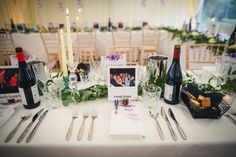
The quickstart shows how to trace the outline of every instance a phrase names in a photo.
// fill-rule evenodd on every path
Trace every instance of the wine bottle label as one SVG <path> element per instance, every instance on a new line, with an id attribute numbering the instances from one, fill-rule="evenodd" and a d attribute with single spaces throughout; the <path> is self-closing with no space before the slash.
<path id="1" fill-rule="evenodd" d="M 31 87 L 31 90 L 33 98 L 35 104 L 39 102 L 40 100 L 39 94 L 37 86 L 37 84 L 35 84 L 35 85 Z M 19 88 L 18 87 L 21 98 L 23 104 L 26 105 L 28 104 L 26 98 L 25 93 L 23 88 Z"/>
<path id="2" fill-rule="evenodd" d="M 18 87 L 21 98 L 23 104 L 26 105 L 27 105 L 26 97 L 25 96 L 24 89 L 23 88 L 19 88 Z"/>
<path id="3" fill-rule="evenodd" d="M 38 103 L 40 100 L 38 89 L 37 84 L 35 84 L 35 85 L 31 87 L 32 95 L 33 95 L 34 103 Z"/>
<path id="4" fill-rule="evenodd" d="M 166 84 L 165 85 L 164 98 L 167 100 L 172 101 L 173 93 L 173 86 Z"/>

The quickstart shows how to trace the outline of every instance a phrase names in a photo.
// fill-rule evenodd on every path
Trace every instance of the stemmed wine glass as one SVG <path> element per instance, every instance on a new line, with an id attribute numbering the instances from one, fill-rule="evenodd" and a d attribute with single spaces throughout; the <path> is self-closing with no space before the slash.
<path id="1" fill-rule="evenodd" d="M 162 90 L 161 88 L 153 84 L 148 81 L 145 81 L 143 85 L 143 101 L 148 105 L 146 106 L 150 109 L 154 108 L 154 109 L 158 106 L 156 105 L 160 99 L 161 94 Z"/>
<path id="2" fill-rule="evenodd" d="M 63 84 L 59 83 L 64 81 L 57 80 L 56 82 L 48 82 L 51 78 L 51 72 L 47 66 L 46 65 L 45 67 L 43 62 L 38 62 L 33 64 L 32 63 L 32 68 L 36 77 L 38 81 L 38 83 L 40 82 L 42 83 L 41 94 L 43 94 L 43 98 L 41 99 L 44 103 L 45 100 L 45 104 L 51 104 L 46 106 L 49 108 L 56 108 L 60 106 L 61 104 L 61 91 L 63 87 Z"/>
<path id="3" fill-rule="evenodd" d="M 39 62 L 32 64 L 32 68 L 34 73 L 37 80 L 38 82 L 39 80 L 42 84 L 42 89 L 41 87 L 42 92 L 48 91 L 47 82 L 51 77 L 51 73 L 49 69 L 48 70 L 47 66 L 44 66 L 44 62 L 40 62 L 39 60 Z"/>
<path id="4" fill-rule="evenodd" d="M 90 71 L 89 78 L 92 83 L 92 84 L 96 84 L 99 83 L 101 72 L 101 67 L 100 62 L 101 64 L 101 59 L 99 58 L 93 58 L 89 60 L 90 67 Z"/>
<path id="5" fill-rule="evenodd" d="M 68 70 L 70 71 L 69 78 L 69 86 L 72 90 L 76 90 L 77 88 L 77 74 L 76 76 L 75 71 L 76 69 L 78 64 L 78 60 L 77 55 L 75 55 L 73 63 L 69 63 L 68 61 Z"/>

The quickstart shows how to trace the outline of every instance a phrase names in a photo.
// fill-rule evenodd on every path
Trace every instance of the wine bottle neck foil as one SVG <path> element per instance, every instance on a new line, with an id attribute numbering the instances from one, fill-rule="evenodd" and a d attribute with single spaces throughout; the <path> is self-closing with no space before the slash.
<path id="1" fill-rule="evenodd" d="M 16 55 L 17 58 L 19 63 L 21 62 L 25 62 L 25 60 L 24 53 L 22 52 L 17 52 Z"/>
<path id="2" fill-rule="evenodd" d="M 174 50 L 174 54 L 173 59 L 179 59 L 180 57 L 180 49 L 176 48 Z"/>

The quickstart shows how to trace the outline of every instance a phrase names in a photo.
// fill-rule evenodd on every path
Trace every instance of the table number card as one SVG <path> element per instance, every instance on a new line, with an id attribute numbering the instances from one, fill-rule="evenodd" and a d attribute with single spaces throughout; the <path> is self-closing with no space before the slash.
<path id="1" fill-rule="evenodd" d="M 108 100 L 121 99 L 125 98 L 132 99 L 136 97 L 137 97 L 137 90 L 138 84 L 137 79 L 137 70 L 136 66 L 109 66 L 108 69 L 107 83 L 108 85 Z"/>
<path id="2" fill-rule="evenodd" d="M 126 56 L 125 54 L 121 54 L 119 55 L 113 55 L 101 56 L 101 66 L 102 72 L 101 76 L 102 74 L 102 79 L 105 80 L 107 79 L 107 70 L 108 66 L 126 66 Z"/>

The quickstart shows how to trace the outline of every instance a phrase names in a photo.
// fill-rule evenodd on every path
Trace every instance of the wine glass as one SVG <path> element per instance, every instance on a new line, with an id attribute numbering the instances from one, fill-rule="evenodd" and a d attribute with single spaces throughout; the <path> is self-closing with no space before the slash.
<path id="1" fill-rule="evenodd" d="M 154 109 L 157 107 L 155 101 L 159 100 L 160 98 L 161 92 L 161 88 L 155 85 L 148 81 L 146 81 L 145 83 L 144 81 L 143 90 L 143 100 L 146 104 L 149 109 L 155 108 Z"/>
<path id="2" fill-rule="evenodd" d="M 89 78 L 93 84 L 94 82 L 95 84 L 99 82 L 100 78 L 101 71 L 101 67 L 100 62 L 101 64 L 101 59 L 99 58 L 93 58 L 89 60 L 90 67 L 90 71 Z"/>
<path id="3" fill-rule="evenodd" d="M 68 58 L 68 61 L 67 59 L 68 70 L 70 71 L 69 78 L 69 85 L 70 89 L 75 90 L 77 90 L 77 75 L 75 73 L 76 67 L 77 69 L 78 61 L 78 55 L 74 55 L 73 63 L 70 63 Z"/>
<path id="4" fill-rule="evenodd" d="M 37 83 L 40 84 L 41 82 L 42 86 L 39 86 L 41 91 L 40 90 L 41 94 L 42 94 L 47 91 L 48 91 L 48 87 L 47 82 L 51 77 L 51 72 L 47 66 L 44 66 L 44 62 L 38 61 L 40 62 L 36 62 L 32 64 L 32 68 L 34 73 L 37 80 Z"/>
<path id="5" fill-rule="evenodd" d="M 56 109 L 61 106 L 62 106 L 62 98 L 60 97 L 62 97 L 61 93 L 62 95 L 62 91 L 64 88 L 64 82 L 62 78 L 58 79 L 51 85 L 49 92 L 48 90 L 48 99 L 50 100 L 50 104 L 49 102 L 46 103 L 51 105 L 48 107 L 55 109 Z"/>

